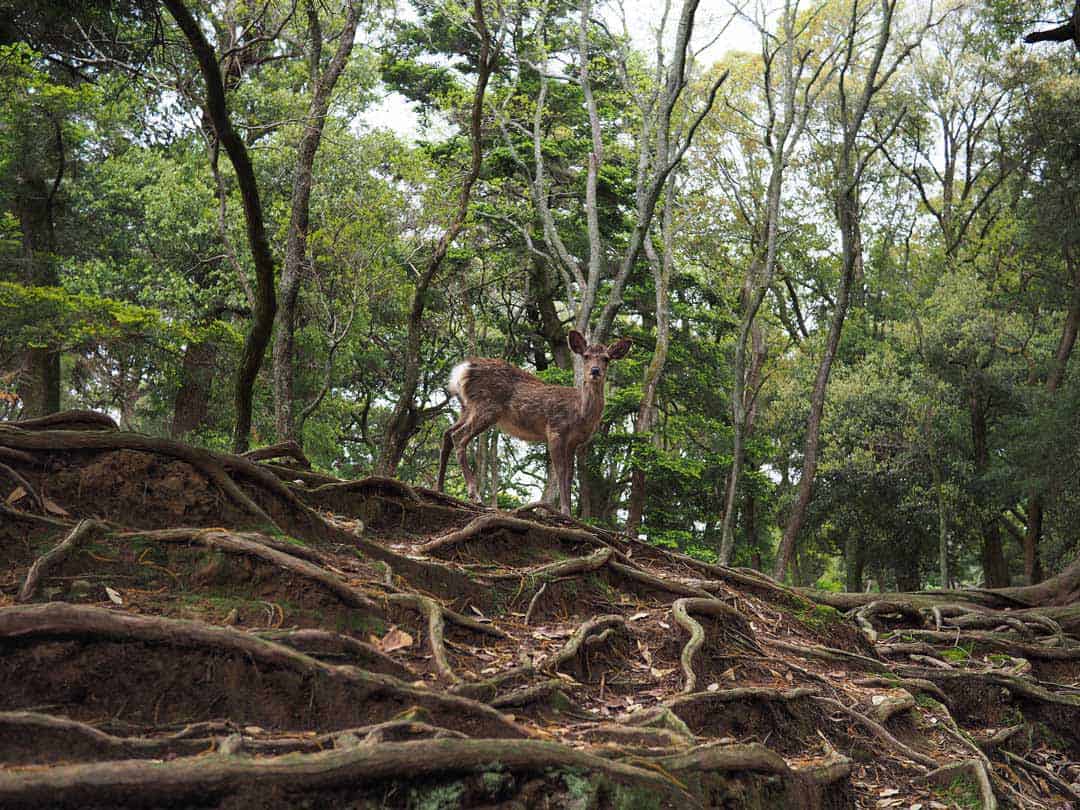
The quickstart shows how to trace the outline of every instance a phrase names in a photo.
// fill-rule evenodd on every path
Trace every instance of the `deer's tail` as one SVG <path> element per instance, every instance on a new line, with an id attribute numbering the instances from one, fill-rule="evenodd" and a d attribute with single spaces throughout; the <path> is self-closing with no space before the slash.
<path id="1" fill-rule="evenodd" d="M 437 491 L 442 492 L 444 491 L 446 469 L 449 457 L 453 445 L 452 428 L 443 432 L 437 487 Z"/>

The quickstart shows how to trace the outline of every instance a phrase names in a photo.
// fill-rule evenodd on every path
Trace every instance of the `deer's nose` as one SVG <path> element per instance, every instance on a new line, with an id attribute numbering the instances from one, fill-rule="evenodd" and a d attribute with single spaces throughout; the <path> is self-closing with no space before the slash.
<path id="1" fill-rule="evenodd" d="M 601 373 L 601 367 L 595 366 L 591 368 L 591 373 L 592 377 L 599 377 Z"/>

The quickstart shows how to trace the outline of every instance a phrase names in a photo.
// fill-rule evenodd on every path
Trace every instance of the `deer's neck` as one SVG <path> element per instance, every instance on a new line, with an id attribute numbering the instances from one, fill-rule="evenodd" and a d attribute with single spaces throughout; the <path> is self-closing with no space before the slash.
<path id="1" fill-rule="evenodd" d="M 599 423 L 604 407 L 604 386 L 602 381 L 594 382 L 587 379 L 582 385 L 579 404 L 582 420 L 592 430 Z"/>

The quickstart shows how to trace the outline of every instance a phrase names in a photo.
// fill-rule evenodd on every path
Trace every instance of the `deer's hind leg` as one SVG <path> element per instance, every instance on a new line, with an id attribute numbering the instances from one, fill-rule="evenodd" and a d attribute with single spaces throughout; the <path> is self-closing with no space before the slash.
<path id="1" fill-rule="evenodd" d="M 457 427 L 451 429 L 453 443 L 456 448 L 460 466 L 468 488 L 469 498 L 476 502 L 479 498 L 479 491 L 475 474 L 468 462 L 467 455 L 467 447 L 472 440 L 497 422 L 501 411 L 495 407 L 474 411 L 464 418 Z"/>
<path id="2" fill-rule="evenodd" d="M 440 455 L 440 460 L 437 484 L 437 492 L 445 492 L 445 479 L 446 469 L 449 457 L 453 444 L 453 436 L 454 432 L 464 425 L 468 418 L 463 413 L 455 422 L 454 424 L 443 433 Z"/>

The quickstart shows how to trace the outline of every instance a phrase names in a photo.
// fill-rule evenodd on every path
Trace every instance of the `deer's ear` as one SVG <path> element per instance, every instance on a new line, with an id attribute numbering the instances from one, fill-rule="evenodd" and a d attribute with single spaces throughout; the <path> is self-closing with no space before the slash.
<path id="1" fill-rule="evenodd" d="M 617 360 L 626 356 L 632 346 L 632 342 L 630 338 L 622 338 L 608 348 L 607 352 L 611 360 Z"/>
<path id="2" fill-rule="evenodd" d="M 577 330 L 572 330 L 568 336 L 568 343 L 571 350 L 575 353 L 582 355 L 584 354 L 587 348 L 587 342 L 584 336 Z"/>

